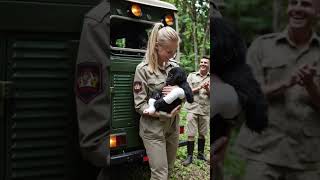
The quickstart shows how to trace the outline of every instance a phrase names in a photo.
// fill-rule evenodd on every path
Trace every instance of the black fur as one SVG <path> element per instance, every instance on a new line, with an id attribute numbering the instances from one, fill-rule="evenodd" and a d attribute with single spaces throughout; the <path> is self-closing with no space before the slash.
<path id="1" fill-rule="evenodd" d="M 185 97 L 187 101 L 187 102 L 192 103 L 193 101 L 193 95 L 192 90 L 187 81 L 187 76 L 183 69 L 179 67 L 174 67 L 169 71 L 168 76 L 166 80 L 166 85 L 176 86 L 174 85 L 176 85 L 183 89 L 185 93 Z M 163 111 L 169 113 L 176 107 L 182 103 L 182 100 L 178 98 L 171 103 L 172 104 L 167 104 L 163 99 L 164 95 L 163 97 L 162 91 L 155 91 L 151 94 L 151 98 L 157 99 L 154 105 L 156 109 L 156 111 Z"/>
<path id="2" fill-rule="evenodd" d="M 212 143 L 218 139 L 223 136 L 227 137 L 231 129 L 230 125 L 227 122 L 220 114 L 216 114 L 211 120 L 210 125 L 210 142 Z"/>
<path id="3" fill-rule="evenodd" d="M 215 74 L 225 82 L 234 87 L 239 97 L 242 108 L 245 112 L 246 118 L 246 126 L 251 130 L 260 134 L 268 125 L 267 107 L 267 102 L 259 84 L 254 77 L 251 68 L 246 63 L 246 47 L 238 32 L 222 18 L 211 18 L 211 43 L 211 68 L 210 66 L 211 73 Z M 218 138 L 228 133 L 224 132 L 221 132 L 221 130 L 227 131 L 227 125 L 221 116 L 218 115 L 211 118 L 211 124 L 217 128 L 213 127 L 211 128 L 217 130 L 216 132 L 212 130 L 210 131 L 213 133 L 211 142 L 214 142 Z"/>

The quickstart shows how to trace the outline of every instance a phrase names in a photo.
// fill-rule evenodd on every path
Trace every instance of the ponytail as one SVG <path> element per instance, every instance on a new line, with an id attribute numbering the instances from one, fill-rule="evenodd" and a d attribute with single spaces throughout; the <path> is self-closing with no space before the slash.
<path id="1" fill-rule="evenodd" d="M 158 66 L 158 55 L 156 51 L 156 46 L 158 35 L 159 30 L 165 26 L 161 23 L 156 23 L 153 28 L 150 34 L 147 46 L 147 50 L 145 55 L 145 59 L 144 59 L 148 64 L 148 68 L 151 73 L 155 73 L 156 70 L 157 72 Z"/>
<path id="2" fill-rule="evenodd" d="M 169 41 L 175 41 L 179 44 L 180 40 L 178 33 L 172 28 L 168 26 L 165 26 L 161 23 L 155 23 L 155 24 L 149 36 L 148 45 L 147 44 L 147 49 L 144 60 L 148 65 L 148 70 L 152 73 L 157 73 L 159 65 L 158 64 L 158 55 L 156 51 L 156 44 L 161 45 Z"/>

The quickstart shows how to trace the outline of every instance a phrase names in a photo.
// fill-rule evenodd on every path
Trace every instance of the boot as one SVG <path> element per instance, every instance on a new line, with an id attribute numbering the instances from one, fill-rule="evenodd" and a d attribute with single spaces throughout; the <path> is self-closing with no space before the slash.
<path id="1" fill-rule="evenodd" d="M 188 141 L 187 144 L 187 149 L 188 155 L 186 159 L 183 163 L 184 166 L 187 166 L 192 163 L 193 159 L 194 143 L 194 141 Z"/>
<path id="2" fill-rule="evenodd" d="M 199 160 L 208 161 L 205 155 L 204 154 L 205 140 L 206 139 L 198 139 L 198 155 L 197 157 Z"/>

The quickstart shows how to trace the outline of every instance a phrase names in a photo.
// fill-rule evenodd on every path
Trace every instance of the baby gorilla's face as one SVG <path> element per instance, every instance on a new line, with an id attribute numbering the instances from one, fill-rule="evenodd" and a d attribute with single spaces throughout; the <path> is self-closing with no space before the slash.
<path id="1" fill-rule="evenodd" d="M 167 80 L 166 81 L 167 85 L 171 85 L 172 87 L 175 83 L 174 75 L 171 70 L 168 74 Z"/>
<path id="2" fill-rule="evenodd" d="M 172 86 L 176 85 L 180 85 L 182 82 L 186 80 L 186 75 L 182 69 L 178 67 L 174 67 L 176 68 L 173 68 L 169 71 L 168 76 L 166 81 L 167 85 L 171 85 Z"/>

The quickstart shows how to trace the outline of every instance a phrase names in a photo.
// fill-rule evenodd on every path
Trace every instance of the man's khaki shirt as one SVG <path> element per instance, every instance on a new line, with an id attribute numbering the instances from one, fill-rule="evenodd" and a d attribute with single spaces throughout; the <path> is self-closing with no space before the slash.
<path id="1" fill-rule="evenodd" d="M 265 162 L 276 165 L 300 169 L 307 169 L 316 167 L 316 164 L 320 162 L 320 114 L 318 109 L 312 104 L 311 99 L 305 88 L 299 85 L 296 85 L 286 90 L 283 95 L 272 100 L 268 99 L 269 109 L 268 107 L 269 122 L 269 126 L 267 130 L 260 135 L 249 131 L 246 127 L 242 128 L 238 137 L 238 144 L 240 148 L 240 153 L 248 158 Z M 318 76 L 320 71 L 319 67 L 320 53 L 320 39 L 314 32 L 307 47 L 300 49 L 296 48 L 295 44 L 289 40 L 287 28 L 284 32 L 265 35 L 258 38 L 254 41 L 248 51 L 247 58 L 247 63 L 251 66 L 257 80 L 263 86 L 267 86 L 288 79 L 293 72 L 300 67 L 306 64 L 312 65 L 317 62 Z M 319 79 L 315 82 L 319 86 Z"/>
<path id="2" fill-rule="evenodd" d="M 196 114 L 203 115 L 208 115 L 209 117 L 210 109 L 210 98 L 207 91 L 203 88 L 202 88 L 199 90 L 200 91 L 193 94 L 194 98 L 194 102 L 190 104 L 191 103 L 186 102 L 185 107 L 188 111 L 189 112 Z M 197 72 L 193 72 L 188 75 L 187 81 L 192 89 L 200 86 L 207 82 L 210 82 L 210 74 L 208 73 L 204 76 L 203 77 L 201 76 L 199 71 Z"/>

